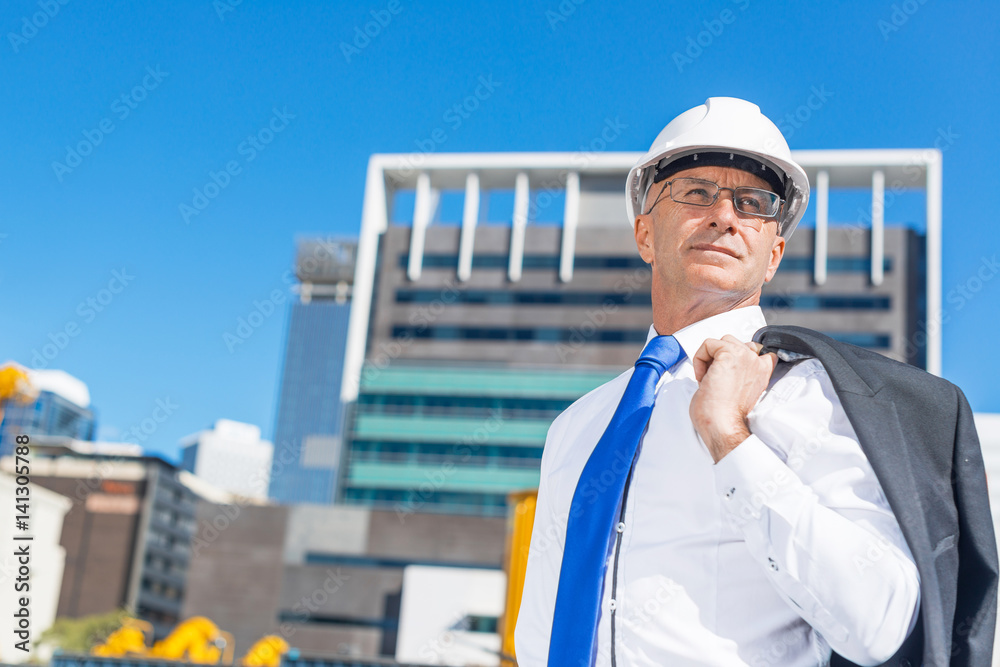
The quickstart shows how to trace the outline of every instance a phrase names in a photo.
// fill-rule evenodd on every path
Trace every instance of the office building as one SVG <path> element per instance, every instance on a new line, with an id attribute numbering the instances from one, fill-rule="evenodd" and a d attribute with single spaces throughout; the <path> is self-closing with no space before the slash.
<path id="1" fill-rule="evenodd" d="M 438 512 L 501 515 L 507 492 L 537 486 L 539 461 L 548 422 L 572 401 L 632 365 L 651 325 L 650 270 L 639 257 L 624 212 L 623 180 L 639 154 L 600 154 L 482 154 L 421 156 L 419 168 L 408 155 L 373 155 L 369 166 L 343 381 L 343 399 L 352 405 L 338 497 L 345 503 L 381 507 L 403 513 Z M 794 154 L 813 182 L 812 213 L 788 243 L 779 273 L 766 287 L 760 303 L 770 324 L 799 324 L 938 372 L 940 368 L 940 155 L 937 151 L 807 151 Z M 907 225 L 885 225 L 893 200 L 910 190 L 924 196 L 924 211 Z M 845 219 L 831 219 L 829 203 L 843 196 L 856 201 L 860 187 L 868 190 L 866 206 Z"/>
<path id="2" fill-rule="evenodd" d="M 26 403 L 11 400 L 5 407 L 0 425 L 0 456 L 9 455 L 13 450 L 16 436 L 20 434 L 62 436 L 82 440 L 93 440 L 96 426 L 95 416 L 90 407 L 90 394 L 85 383 L 61 370 L 29 370 L 28 374 L 33 390 L 37 392 L 37 398 Z"/>
<path id="3" fill-rule="evenodd" d="M 233 498 L 161 458 L 143 455 L 140 446 L 120 443 L 86 443 L 63 437 L 32 437 L 31 483 L 70 499 L 71 505 L 62 523 L 60 545 L 66 554 L 58 601 L 57 616 L 74 618 L 105 613 L 124 607 L 153 626 L 157 636 L 164 637 L 181 618 L 197 503 L 203 496 L 215 502 L 231 502 Z M 14 457 L 3 457 L 0 469 L 13 472 Z"/>
<path id="4" fill-rule="evenodd" d="M 215 487 L 237 495 L 262 499 L 266 499 L 271 468 L 273 448 L 271 443 L 260 439 L 261 432 L 259 427 L 252 425 L 220 418 L 215 424 L 213 429 L 204 430 L 181 439 L 182 468 L 196 475 Z"/>
<path id="5" fill-rule="evenodd" d="M 409 568 L 458 575 L 448 579 L 450 587 L 464 584 L 463 573 L 478 572 L 493 580 L 501 578 L 506 522 L 503 518 L 417 514 L 402 518 L 394 512 L 360 507 L 308 504 L 234 507 L 203 502 L 199 507 L 183 608 L 183 616 L 205 615 L 219 627 L 234 634 L 236 656 L 243 655 L 256 640 L 267 634 L 280 634 L 304 656 L 324 656 L 328 665 L 338 658 L 397 658 L 399 633 L 404 618 L 402 606 Z M 497 616 L 502 607 L 503 587 L 492 587 L 489 606 L 469 607 L 453 621 L 491 635 L 483 646 L 498 646 Z M 411 601 L 408 617 L 413 624 L 413 605 Z"/>
<path id="6" fill-rule="evenodd" d="M 295 265 L 296 296 L 290 310 L 274 437 L 274 451 L 268 496 L 280 503 L 333 503 L 341 450 L 343 419 L 343 405 L 340 397 L 343 362 L 354 270 L 356 242 L 309 239 L 298 243 Z"/>

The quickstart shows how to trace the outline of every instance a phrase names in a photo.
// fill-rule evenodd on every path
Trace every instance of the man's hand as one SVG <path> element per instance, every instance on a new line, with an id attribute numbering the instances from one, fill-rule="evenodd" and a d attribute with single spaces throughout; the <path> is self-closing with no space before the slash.
<path id="1" fill-rule="evenodd" d="M 746 417 L 767 386 L 778 360 L 774 353 L 758 356 L 761 344 L 753 342 L 743 343 L 730 334 L 720 339 L 706 339 L 693 358 L 695 376 L 699 386 L 692 398 L 689 413 L 695 428 L 707 446 L 716 463 L 750 435 Z"/>

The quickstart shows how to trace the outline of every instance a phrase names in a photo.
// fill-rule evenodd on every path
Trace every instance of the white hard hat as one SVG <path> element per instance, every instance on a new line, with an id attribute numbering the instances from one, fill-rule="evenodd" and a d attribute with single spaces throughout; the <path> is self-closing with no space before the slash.
<path id="1" fill-rule="evenodd" d="M 714 97 L 676 117 L 658 135 L 649 150 L 629 172 L 626 183 L 626 207 L 630 223 L 634 226 L 636 216 L 641 213 L 646 194 L 657 171 L 682 158 L 693 157 L 683 163 L 697 166 L 698 155 L 717 157 L 719 153 L 731 160 L 736 156 L 754 159 L 753 170 L 759 169 L 762 177 L 774 183 L 783 182 L 784 186 L 778 193 L 785 201 L 779 229 L 785 239 L 791 235 L 805 211 L 809 196 L 809 184 L 805 171 L 792 160 L 790 150 L 779 129 L 762 113 L 757 105 L 737 98 Z M 744 169 L 747 161 L 737 163 Z M 710 164 L 720 164 L 718 159 Z"/>

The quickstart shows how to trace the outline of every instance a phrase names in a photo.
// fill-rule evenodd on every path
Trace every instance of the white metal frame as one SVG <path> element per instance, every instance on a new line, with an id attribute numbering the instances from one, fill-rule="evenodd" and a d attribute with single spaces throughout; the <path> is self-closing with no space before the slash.
<path id="1" fill-rule="evenodd" d="M 397 189 L 412 189 L 416 192 L 407 277 L 414 281 L 421 276 L 426 230 L 436 215 L 442 189 L 464 189 L 465 195 L 457 276 L 464 282 L 471 274 L 475 231 L 478 222 L 481 191 L 497 188 L 515 189 L 508 274 L 510 280 L 517 283 L 521 276 L 531 185 L 560 183 L 566 191 L 559 273 L 562 282 L 572 280 L 580 197 L 580 177 L 588 174 L 622 176 L 622 233 L 628 231 L 624 211 L 624 182 L 628 171 L 643 153 L 610 152 L 593 154 L 555 153 L 376 154 L 369 158 L 343 374 L 342 399 L 350 403 L 357 398 L 361 371 L 364 360 L 379 237 L 388 229 L 391 200 Z M 793 159 L 809 173 L 816 214 L 814 279 L 818 285 L 826 281 L 829 188 L 872 188 L 871 221 L 871 280 L 875 285 L 883 281 L 885 183 L 895 190 L 926 190 L 927 282 L 927 370 L 938 375 L 941 371 L 941 265 L 942 185 L 941 152 L 935 149 L 821 150 L 793 151 Z"/>

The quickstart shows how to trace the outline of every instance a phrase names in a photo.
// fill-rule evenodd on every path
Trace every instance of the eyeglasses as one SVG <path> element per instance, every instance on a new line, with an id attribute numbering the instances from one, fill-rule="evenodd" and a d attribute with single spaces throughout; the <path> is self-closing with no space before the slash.
<path id="1" fill-rule="evenodd" d="M 721 190 L 732 191 L 734 205 L 737 211 L 756 218 L 776 218 L 784 201 L 776 193 L 766 190 L 749 187 L 724 188 L 713 182 L 707 180 L 691 178 L 678 178 L 667 182 L 647 213 L 651 212 L 662 196 L 664 192 L 668 192 L 670 198 L 675 202 L 704 207 L 709 207 L 715 204 Z"/>

